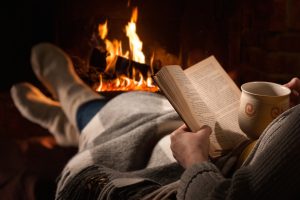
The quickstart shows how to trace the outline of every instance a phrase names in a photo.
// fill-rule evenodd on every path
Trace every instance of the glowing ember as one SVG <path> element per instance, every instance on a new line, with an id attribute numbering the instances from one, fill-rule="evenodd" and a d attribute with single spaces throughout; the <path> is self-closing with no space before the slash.
<path id="1" fill-rule="evenodd" d="M 129 46 L 130 50 L 123 53 L 122 49 L 122 45 L 121 41 L 115 40 L 111 41 L 106 38 L 108 31 L 107 24 L 107 20 L 105 23 L 98 26 L 99 36 L 104 42 L 108 53 L 106 57 L 106 67 L 103 74 L 100 74 L 100 81 L 99 85 L 96 90 L 99 91 L 121 91 L 142 90 L 146 91 L 155 92 L 158 90 L 158 87 L 154 85 L 151 76 L 153 73 L 152 67 L 148 68 L 147 77 L 145 78 L 142 73 L 133 67 L 132 70 L 131 76 L 126 75 L 122 74 L 115 74 L 115 68 L 118 56 L 121 57 L 132 60 L 139 63 L 145 63 L 145 57 L 142 51 L 143 44 L 140 40 L 136 32 L 136 24 L 138 16 L 138 10 L 139 9 L 135 8 L 132 13 L 131 19 L 125 28 L 126 34 L 129 40 Z M 114 75 L 117 77 L 114 79 L 106 79 L 104 74 L 108 74 Z"/>

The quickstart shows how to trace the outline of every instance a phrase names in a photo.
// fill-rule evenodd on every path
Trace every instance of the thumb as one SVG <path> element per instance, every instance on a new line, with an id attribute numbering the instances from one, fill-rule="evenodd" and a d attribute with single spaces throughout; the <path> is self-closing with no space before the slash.
<path id="1" fill-rule="evenodd" d="M 209 136 L 212 132 L 211 126 L 210 128 L 208 125 L 204 125 L 200 128 L 201 129 L 196 132 L 198 133 L 205 134 Z"/>

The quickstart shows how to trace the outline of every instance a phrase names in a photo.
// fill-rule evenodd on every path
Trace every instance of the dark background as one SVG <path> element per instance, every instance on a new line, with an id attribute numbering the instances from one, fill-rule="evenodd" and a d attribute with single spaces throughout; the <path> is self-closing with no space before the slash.
<path id="1" fill-rule="evenodd" d="M 55 42 L 55 23 L 56 1 L 42 0 L 44 1 L 32 0 L 27 1 L 7 1 L 8 5 L 5 5 L 3 9 L 5 16 L 1 18 L 3 21 L 1 30 L 4 35 L 2 38 L 1 52 L 2 56 L 1 79 L 1 92 L 9 89 L 14 82 L 27 81 L 35 82 L 36 80 L 31 70 L 30 63 L 30 50 L 33 45 L 37 43 L 46 41 L 51 42 Z"/>
<path id="2" fill-rule="evenodd" d="M 55 13 L 57 8 L 54 1 L 44 0 L 42 1 L 32 0 L 26 1 L 8 1 L 2 4 L 1 9 L 1 54 L 0 107 L 0 199 L 21 200 L 35 200 L 37 199 L 50 200 L 54 199 L 56 184 L 56 180 L 63 167 L 69 158 L 76 152 L 76 148 L 69 148 L 59 147 L 54 140 L 51 134 L 46 130 L 22 117 L 19 112 L 15 107 L 10 96 L 9 90 L 13 84 L 18 82 L 27 81 L 35 84 L 39 84 L 31 69 L 30 62 L 30 51 L 32 46 L 40 42 L 51 42 L 55 43 Z"/>

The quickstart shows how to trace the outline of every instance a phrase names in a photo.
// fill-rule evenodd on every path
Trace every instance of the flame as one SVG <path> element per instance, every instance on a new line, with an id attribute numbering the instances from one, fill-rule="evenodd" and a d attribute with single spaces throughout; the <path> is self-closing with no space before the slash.
<path id="1" fill-rule="evenodd" d="M 154 52 L 153 52 L 151 57 L 150 60 L 150 66 L 151 74 L 154 74 L 154 69 L 153 68 L 154 64 L 153 66 L 154 60 Z"/>
<path id="2" fill-rule="evenodd" d="M 126 32 L 126 36 L 129 38 L 129 42 L 130 52 L 132 53 L 131 58 L 133 60 L 140 63 L 145 63 L 145 57 L 142 51 L 143 44 L 139 38 L 136 32 L 136 24 L 138 16 L 138 9 L 136 8 L 134 8 L 132 14 L 131 20 L 125 28 Z"/>
<path id="3" fill-rule="evenodd" d="M 132 12 L 131 19 L 125 27 L 126 36 L 128 37 L 129 41 L 129 51 L 123 53 L 122 46 L 122 42 L 115 39 L 111 41 L 106 38 L 107 34 L 108 34 L 107 21 L 103 24 L 98 24 L 98 29 L 99 37 L 104 41 L 106 48 L 107 53 L 106 60 L 107 65 L 103 73 L 110 74 L 115 74 L 115 66 L 118 56 L 133 60 L 134 61 L 140 63 L 145 64 L 145 56 L 142 51 L 143 44 L 136 32 L 136 24 L 138 17 L 138 10 L 136 6 Z M 137 71 L 133 66 L 132 73 L 132 78 L 124 75 L 116 75 L 117 77 L 112 80 L 108 80 L 104 78 L 103 74 L 100 74 L 99 79 L 100 83 L 96 90 L 99 91 L 118 91 L 141 90 L 156 92 L 158 89 L 158 87 L 154 85 L 151 76 L 153 74 L 153 70 L 152 65 L 147 73 L 147 78 L 144 78 L 143 74 L 139 71 Z"/>
<path id="4" fill-rule="evenodd" d="M 102 40 L 106 38 L 108 32 L 107 23 L 107 19 L 104 24 L 99 24 L 98 29 L 99 35 Z"/>
<path id="5" fill-rule="evenodd" d="M 138 80 L 137 80 L 130 78 L 123 74 L 117 77 L 116 79 L 103 81 L 102 77 L 101 80 L 101 82 L 99 86 L 96 90 L 99 91 L 127 91 L 140 90 L 152 92 L 156 92 L 158 90 L 157 86 L 154 86 L 153 83 L 151 76 L 147 77 L 146 81 L 141 73 L 139 71 L 138 76 Z"/>
<path id="6" fill-rule="evenodd" d="M 107 34 L 108 34 L 107 22 L 106 20 L 104 24 L 99 24 L 98 26 L 98 30 L 99 36 L 104 42 L 106 46 L 107 53 L 106 60 L 107 65 L 105 69 L 105 73 L 109 73 L 113 74 L 115 70 L 114 65 L 115 67 L 115 62 L 117 58 L 117 56 L 122 56 L 126 58 L 128 58 L 128 52 L 125 54 L 122 53 L 122 42 L 115 39 L 112 41 L 106 39 Z"/>

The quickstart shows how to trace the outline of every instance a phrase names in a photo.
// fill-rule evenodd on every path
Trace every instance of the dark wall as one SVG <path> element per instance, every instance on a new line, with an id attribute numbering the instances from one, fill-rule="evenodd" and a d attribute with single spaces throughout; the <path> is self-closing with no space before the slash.
<path id="1" fill-rule="evenodd" d="M 300 9 L 300 0 L 268 0 L 264 1 L 254 0 L 244 0 L 239 9 L 241 12 L 238 18 L 240 30 L 239 36 L 240 42 L 239 47 L 240 57 L 241 77 L 244 82 L 254 80 L 274 81 L 280 83 L 285 83 L 295 76 L 300 77 Z"/>
<path id="2" fill-rule="evenodd" d="M 36 80 L 31 70 L 30 63 L 30 50 L 33 45 L 39 42 L 46 41 L 51 42 L 55 42 L 55 1 L 45 0 L 46 1 L 30 0 L 29 1 L 7 2 L 9 5 L 5 5 L 3 21 L 1 31 L 4 31 L 4 35 L 2 38 L 2 57 L 1 77 L 0 91 L 8 90 L 12 84 L 22 81 L 26 81 L 35 82 Z"/>

